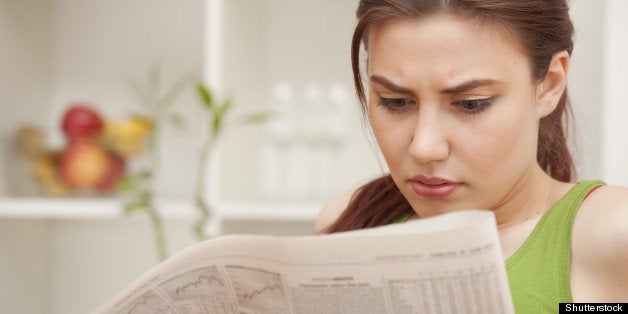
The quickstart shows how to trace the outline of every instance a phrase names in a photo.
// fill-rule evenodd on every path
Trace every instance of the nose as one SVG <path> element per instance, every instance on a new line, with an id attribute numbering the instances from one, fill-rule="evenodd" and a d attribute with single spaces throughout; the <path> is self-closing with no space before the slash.
<path id="1" fill-rule="evenodd" d="M 434 111 L 423 110 L 423 112 L 419 112 L 415 120 L 414 130 L 409 147 L 409 154 L 415 161 L 422 164 L 437 161 L 442 161 L 448 159 L 450 152 L 450 141 L 447 134 L 447 124 L 439 118 L 439 113 Z"/>

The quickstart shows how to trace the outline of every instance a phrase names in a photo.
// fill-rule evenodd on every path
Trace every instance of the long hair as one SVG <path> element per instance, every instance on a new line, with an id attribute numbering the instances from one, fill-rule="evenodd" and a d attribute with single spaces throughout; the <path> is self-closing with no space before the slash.
<path id="1" fill-rule="evenodd" d="M 368 30 L 387 20 L 394 18 L 423 18 L 440 13 L 452 14 L 483 23 L 502 27 L 516 38 L 519 44 L 529 58 L 532 78 L 540 83 L 546 75 L 553 55 L 563 50 L 571 54 L 573 49 L 573 25 L 569 16 L 569 9 L 566 0 L 361 0 L 356 12 L 357 22 L 352 38 L 351 57 L 355 88 L 365 120 L 367 113 L 367 101 L 360 66 L 360 49 L 366 45 Z M 327 232 L 335 232 L 370 227 L 389 223 L 412 208 L 392 181 L 390 174 L 374 180 L 360 188 L 353 196 L 348 206 L 335 223 L 328 228 Z M 573 161 L 567 145 L 567 127 L 572 113 L 566 88 L 555 110 L 540 120 L 538 142 L 537 161 L 541 168 L 552 177 L 560 181 L 567 182 L 572 181 L 573 171 Z"/>

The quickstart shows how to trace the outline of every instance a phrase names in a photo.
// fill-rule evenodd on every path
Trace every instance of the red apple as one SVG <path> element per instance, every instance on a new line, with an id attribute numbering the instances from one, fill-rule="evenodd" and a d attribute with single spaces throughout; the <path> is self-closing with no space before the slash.
<path id="1" fill-rule="evenodd" d="M 68 147 L 61 153 L 59 164 L 59 172 L 62 180 L 70 187 L 76 189 L 94 189 L 106 179 L 113 167 L 113 163 L 107 151 L 101 146 L 95 143 L 87 141 L 76 141 L 70 143 Z"/>
<path id="2" fill-rule="evenodd" d="M 65 111 L 62 122 L 62 128 L 64 133 L 69 141 L 73 141 L 79 139 L 92 139 L 98 136 L 102 130 L 104 125 L 103 120 L 98 112 L 87 104 L 74 104 Z"/>

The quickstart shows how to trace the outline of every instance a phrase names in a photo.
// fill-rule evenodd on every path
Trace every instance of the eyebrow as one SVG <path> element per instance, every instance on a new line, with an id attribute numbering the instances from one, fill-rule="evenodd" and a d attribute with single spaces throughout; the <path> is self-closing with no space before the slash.
<path id="1" fill-rule="evenodd" d="M 379 75 L 373 75 L 369 77 L 370 81 L 377 83 L 382 86 L 394 92 L 406 94 L 414 94 L 411 90 L 407 88 L 401 87 L 391 82 L 391 81 L 384 77 Z"/>
<path id="2" fill-rule="evenodd" d="M 498 85 L 504 82 L 492 79 L 472 79 L 467 81 L 466 81 L 454 86 L 441 90 L 441 93 L 446 94 L 457 94 L 472 90 L 476 88 L 485 86 Z"/>
<path id="3" fill-rule="evenodd" d="M 504 82 L 492 79 L 470 79 L 472 80 L 465 81 L 457 85 L 450 87 L 448 87 L 440 91 L 440 93 L 445 94 L 457 94 L 472 90 L 476 88 L 485 86 L 498 85 Z M 375 82 L 392 91 L 395 92 L 407 94 L 411 94 L 413 93 L 410 89 L 403 87 L 397 85 L 386 78 L 382 76 L 378 75 L 373 75 L 369 77 L 372 82 Z"/>

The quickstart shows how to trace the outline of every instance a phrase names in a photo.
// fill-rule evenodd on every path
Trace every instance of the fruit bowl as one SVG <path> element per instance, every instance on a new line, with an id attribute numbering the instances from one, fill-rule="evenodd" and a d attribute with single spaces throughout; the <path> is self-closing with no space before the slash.
<path id="1" fill-rule="evenodd" d="M 129 162 L 144 152 L 148 136 L 152 126 L 149 119 L 134 117 L 120 121 L 108 121 L 91 105 L 84 103 L 77 103 L 69 106 L 64 113 L 60 124 L 65 140 L 63 147 L 59 149 L 53 149 L 47 146 L 46 133 L 33 126 L 24 126 L 16 133 L 12 149 L 13 154 L 11 158 L 13 166 L 10 185 L 20 184 L 11 194 L 25 196 L 40 194 L 51 196 L 103 196 L 115 194 L 117 185 L 126 177 Z"/>

